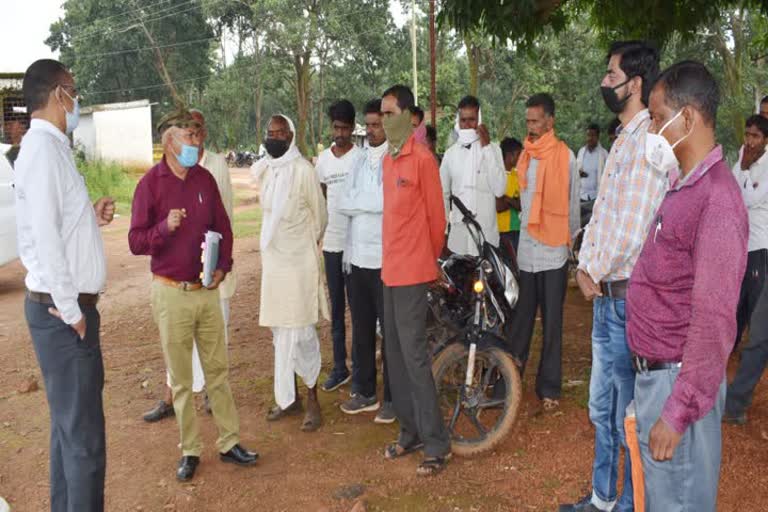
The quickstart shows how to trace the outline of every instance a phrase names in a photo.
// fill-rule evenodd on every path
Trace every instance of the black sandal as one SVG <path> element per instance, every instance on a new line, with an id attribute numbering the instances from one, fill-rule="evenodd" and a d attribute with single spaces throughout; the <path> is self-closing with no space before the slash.
<path id="1" fill-rule="evenodd" d="M 424 444 L 420 442 L 417 442 L 407 447 L 400 446 L 398 442 L 393 442 L 386 446 L 384 452 L 384 458 L 387 460 L 393 460 L 402 457 L 406 456 L 414 452 L 421 450 L 424 446 Z M 397 451 L 399 447 L 402 451 Z"/>
<path id="2" fill-rule="evenodd" d="M 451 455 L 449 454 L 442 457 L 431 457 L 425 458 L 417 468 L 417 476 L 425 477 L 437 475 L 444 470 Z"/>

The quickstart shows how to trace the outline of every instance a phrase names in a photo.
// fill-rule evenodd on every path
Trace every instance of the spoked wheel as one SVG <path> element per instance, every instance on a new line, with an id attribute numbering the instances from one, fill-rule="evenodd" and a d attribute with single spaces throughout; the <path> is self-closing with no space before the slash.
<path id="1" fill-rule="evenodd" d="M 510 355 L 496 347 L 477 351 L 472 383 L 468 389 L 465 384 L 469 349 L 462 344 L 453 343 L 440 353 L 434 361 L 432 369 L 438 393 L 439 404 L 451 436 L 453 453 L 464 456 L 477 454 L 490 450 L 500 443 L 510 431 L 515 421 L 521 399 L 521 380 L 519 372 Z"/>

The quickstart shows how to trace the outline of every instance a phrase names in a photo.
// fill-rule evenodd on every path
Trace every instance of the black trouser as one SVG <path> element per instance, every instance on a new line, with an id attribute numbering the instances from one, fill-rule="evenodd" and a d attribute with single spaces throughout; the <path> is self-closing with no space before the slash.
<path id="1" fill-rule="evenodd" d="M 535 321 L 538 309 L 541 308 L 541 315 L 543 326 L 543 344 L 536 382 L 536 392 L 539 398 L 559 399 L 561 393 L 562 377 L 562 342 L 563 312 L 567 283 L 567 264 L 558 269 L 533 273 L 520 271 L 520 294 L 513 321 L 512 351 L 520 360 L 524 369 L 529 356 Z"/>
<path id="2" fill-rule="evenodd" d="M 510 231 L 508 232 L 500 233 L 500 248 L 506 251 L 506 244 L 508 243 L 514 248 L 515 254 L 515 262 L 516 260 L 516 254 L 518 250 L 520 234 L 520 231 Z"/>
<path id="3" fill-rule="evenodd" d="M 768 270 L 768 250 L 763 249 L 749 252 L 748 257 L 747 265 L 741 288 L 737 312 L 737 329 L 735 346 L 739 344 L 744 330 L 750 324 L 750 338 L 751 336 L 751 318 L 757 302 L 761 295 L 766 278 L 766 273 Z"/>
<path id="4" fill-rule="evenodd" d="M 367 398 L 376 397 L 376 329 L 377 319 L 384 328 L 383 301 L 383 288 L 380 269 L 367 269 L 352 265 L 347 283 L 352 320 L 352 358 L 353 362 L 352 377 L 352 390 Z M 384 347 L 386 338 L 382 338 L 384 402 L 391 402 L 391 395 L 386 367 L 386 355 Z"/>
<path id="5" fill-rule="evenodd" d="M 755 387 L 759 382 L 768 362 L 768 286 L 764 286 L 762 292 L 752 313 L 750 327 L 749 340 L 742 349 L 739 365 L 735 378 L 728 388 L 726 404 L 726 413 L 733 416 L 743 414 L 751 404 Z"/>
<path id="6" fill-rule="evenodd" d="M 343 252 L 323 252 L 326 276 L 331 307 L 331 327 L 333 347 L 334 367 L 333 372 L 339 374 L 348 374 L 346 361 L 347 357 L 346 342 L 345 314 L 346 306 L 345 287 L 348 294 L 347 279 L 343 269 Z"/>
<path id="7" fill-rule="evenodd" d="M 409 286 L 384 287 L 384 333 L 387 340 L 385 346 L 389 379 L 392 390 L 393 405 L 401 428 L 398 443 L 403 447 L 408 447 L 420 442 L 424 442 L 424 452 L 427 457 L 441 457 L 450 453 L 450 439 L 439 407 L 437 393 L 431 369 L 432 362 L 426 336 L 427 300 L 427 284 Z"/>
<path id="8" fill-rule="evenodd" d="M 48 312 L 49 306 L 26 299 L 25 314 L 44 381 L 49 408 L 51 429 L 50 444 L 50 487 L 52 512 L 99 512 L 104 510 L 104 483 L 106 463 L 105 430 L 102 399 L 104 372 L 99 336 L 100 316 L 95 306 L 80 306 L 86 319 L 87 331 L 83 341 L 74 330 Z"/>

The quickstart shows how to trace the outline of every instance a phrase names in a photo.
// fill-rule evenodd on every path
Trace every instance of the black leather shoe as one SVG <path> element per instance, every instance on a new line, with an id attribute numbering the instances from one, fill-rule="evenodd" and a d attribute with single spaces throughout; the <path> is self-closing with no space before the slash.
<path id="1" fill-rule="evenodd" d="M 258 453 L 248 451 L 238 443 L 225 453 L 220 453 L 220 458 L 223 462 L 236 464 L 243 466 L 250 466 L 255 465 L 259 457 Z"/>
<path id="2" fill-rule="evenodd" d="M 168 417 L 174 416 L 175 412 L 172 404 L 169 404 L 161 400 L 157 404 L 152 410 L 144 414 L 143 419 L 147 422 L 156 422 Z"/>
<path id="3" fill-rule="evenodd" d="M 182 481 L 187 481 L 191 480 L 194 476 L 196 469 L 199 464 L 200 458 L 196 456 L 183 456 L 179 462 L 178 468 L 176 474 L 177 480 Z"/>

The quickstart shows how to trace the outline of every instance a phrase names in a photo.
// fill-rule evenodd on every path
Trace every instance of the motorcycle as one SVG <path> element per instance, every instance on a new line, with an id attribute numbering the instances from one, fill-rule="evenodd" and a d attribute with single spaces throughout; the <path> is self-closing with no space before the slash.
<path id="1" fill-rule="evenodd" d="M 454 255 L 439 261 L 440 276 L 428 291 L 429 316 L 427 332 L 433 355 L 432 370 L 438 393 L 438 400 L 452 440 L 452 452 L 461 455 L 473 455 L 491 450 L 503 440 L 514 424 L 520 404 L 522 387 L 520 373 L 506 341 L 519 292 L 515 263 L 512 258 L 486 241 L 481 227 L 472 214 L 458 198 L 451 196 L 451 201 L 463 216 L 463 221 L 476 245 L 478 256 Z"/>

